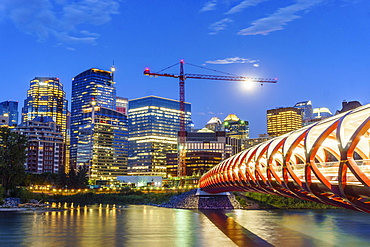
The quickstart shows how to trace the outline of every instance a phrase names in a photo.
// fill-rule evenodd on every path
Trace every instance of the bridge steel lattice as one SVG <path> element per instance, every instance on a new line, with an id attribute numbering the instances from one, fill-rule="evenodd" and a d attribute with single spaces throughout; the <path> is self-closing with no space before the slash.
<path id="1" fill-rule="evenodd" d="M 370 104 L 349 111 L 332 117 L 260 144 L 243 151 L 223 161 L 201 177 L 199 186 L 203 190 L 210 193 L 216 193 L 230 191 L 238 191 L 259 192 L 313 201 L 346 208 L 370 213 Z"/>

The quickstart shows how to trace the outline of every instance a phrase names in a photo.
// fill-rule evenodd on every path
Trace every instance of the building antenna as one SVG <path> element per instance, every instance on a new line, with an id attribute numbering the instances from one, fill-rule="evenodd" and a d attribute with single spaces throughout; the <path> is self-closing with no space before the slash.
<path id="1" fill-rule="evenodd" d="M 114 72 L 115 72 L 114 59 L 111 67 L 112 79 L 113 83 L 114 81 Z"/>

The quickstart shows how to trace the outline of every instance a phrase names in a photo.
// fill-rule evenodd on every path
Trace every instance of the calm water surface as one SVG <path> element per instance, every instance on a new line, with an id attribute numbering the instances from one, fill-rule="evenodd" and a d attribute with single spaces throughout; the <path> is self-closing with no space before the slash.
<path id="1" fill-rule="evenodd" d="M 160 208 L 151 206 L 131 206 L 124 208 L 113 207 L 112 205 L 99 205 L 87 207 L 80 207 L 72 210 L 60 212 L 33 213 L 29 212 L 0 212 L 0 246 L 101 246 L 147 246 L 151 247 L 160 246 L 223 246 L 285 246 L 370 246 L 370 214 L 361 213 L 344 210 L 253 210 L 205 211 Z"/>

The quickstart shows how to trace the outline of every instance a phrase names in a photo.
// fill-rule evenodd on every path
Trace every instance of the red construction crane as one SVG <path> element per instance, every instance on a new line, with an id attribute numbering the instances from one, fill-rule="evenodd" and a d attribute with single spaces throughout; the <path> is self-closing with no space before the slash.
<path id="1" fill-rule="evenodd" d="M 196 79 L 222 80 L 231 81 L 243 81 L 263 83 L 277 83 L 277 78 L 274 79 L 256 78 L 237 76 L 230 76 L 230 74 L 227 76 L 213 75 L 191 74 L 184 74 L 184 60 L 181 60 L 180 62 L 165 69 L 167 69 L 176 65 L 180 63 L 180 73 L 179 75 L 163 73 L 152 73 L 147 67 L 144 71 L 144 75 L 157 77 L 158 76 L 168 77 L 179 78 L 179 85 L 180 107 L 180 121 L 179 144 L 178 167 L 177 174 L 180 179 L 186 175 L 186 161 L 185 163 L 186 154 L 185 145 L 186 139 L 185 132 L 186 134 L 185 121 L 185 80 L 189 78 Z M 192 65 L 198 67 L 203 67 L 194 65 Z M 220 71 L 213 70 L 213 71 L 220 72 Z"/>

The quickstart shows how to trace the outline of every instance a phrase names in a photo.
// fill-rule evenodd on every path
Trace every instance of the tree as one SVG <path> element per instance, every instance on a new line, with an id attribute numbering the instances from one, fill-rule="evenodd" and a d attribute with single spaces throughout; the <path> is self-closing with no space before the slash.
<path id="1" fill-rule="evenodd" d="M 25 176 L 24 164 L 26 160 L 27 137 L 23 135 L 13 132 L 7 127 L 1 127 L 0 130 L 0 180 L 7 196 L 14 188 L 21 183 Z"/>

